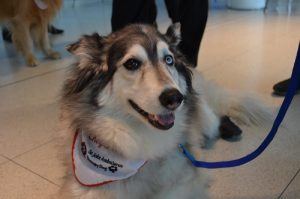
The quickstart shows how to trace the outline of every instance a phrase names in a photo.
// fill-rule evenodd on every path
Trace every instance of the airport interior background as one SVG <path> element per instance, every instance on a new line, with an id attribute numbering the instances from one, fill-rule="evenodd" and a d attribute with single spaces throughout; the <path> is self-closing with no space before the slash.
<path id="1" fill-rule="evenodd" d="M 60 162 L 57 157 L 58 152 L 56 133 L 61 130 L 59 124 L 59 111 L 58 102 L 60 90 L 69 66 L 74 61 L 71 55 L 65 50 L 65 46 L 77 40 L 81 35 L 96 32 L 102 35 L 110 34 L 111 28 L 110 21 L 111 17 L 112 1 L 108 0 L 65 0 L 63 6 L 53 23 L 57 27 L 64 29 L 64 33 L 60 35 L 49 35 L 53 48 L 62 54 L 62 59 L 52 60 L 45 59 L 39 51 L 34 51 L 41 63 L 35 67 L 28 67 L 13 45 L 4 41 L 0 37 L 0 199 L 19 199 L 48 198 L 59 190 L 63 182 L 64 171 Z M 228 8 L 226 0 L 211 0 L 208 21 L 200 49 L 197 68 L 205 78 L 215 82 L 225 88 L 259 97 L 269 106 L 274 109 L 274 116 L 284 97 L 274 96 L 272 88 L 274 84 L 289 77 L 293 66 L 300 38 L 300 0 L 269 0 L 266 8 L 255 10 L 242 10 Z M 212 199 L 267 199 L 276 198 L 295 199 L 300 198 L 300 96 L 296 96 L 277 136 L 265 152 L 253 162 L 240 167 L 228 169 L 205 170 L 212 178 L 209 190 Z M 243 132 L 242 139 L 237 142 L 229 143 L 223 140 L 218 140 L 212 149 L 205 151 L 208 160 L 228 160 L 243 156 L 257 148 L 270 129 L 271 124 L 266 127 L 260 127 L 242 126 Z M 157 23 L 160 30 L 164 32 L 171 22 L 167 14 L 163 0 L 157 0 L 158 13 Z"/>

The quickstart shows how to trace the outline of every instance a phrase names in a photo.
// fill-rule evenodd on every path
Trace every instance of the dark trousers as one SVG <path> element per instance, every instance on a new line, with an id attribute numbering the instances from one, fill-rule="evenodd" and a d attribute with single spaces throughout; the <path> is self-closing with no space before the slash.
<path id="1" fill-rule="evenodd" d="M 208 0 L 165 0 L 169 17 L 171 18 L 173 23 L 176 22 L 181 22 L 181 34 L 182 40 L 179 46 L 180 50 L 186 57 L 189 62 L 195 67 L 197 63 L 199 49 L 201 41 L 205 28 L 207 20 L 208 12 Z M 156 17 L 157 13 L 155 2 L 155 0 L 114 0 L 113 3 L 112 17 L 111 21 L 112 27 L 112 31 L 116 31 L 129 24 L 138 23 L 155 24 Z"/>

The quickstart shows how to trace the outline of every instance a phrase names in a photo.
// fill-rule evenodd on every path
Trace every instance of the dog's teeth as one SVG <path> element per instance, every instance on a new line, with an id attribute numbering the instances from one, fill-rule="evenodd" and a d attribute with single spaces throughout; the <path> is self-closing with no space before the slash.
<path id="1" fill-rule="evenodd" d="M 156 119 L 156 115 L 149 114 L 148 116 L 151 120 L 155 120 Z"/>

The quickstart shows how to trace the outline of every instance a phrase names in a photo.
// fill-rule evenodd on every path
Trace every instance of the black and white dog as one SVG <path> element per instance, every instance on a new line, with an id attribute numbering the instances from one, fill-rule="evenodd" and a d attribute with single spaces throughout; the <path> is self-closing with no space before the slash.
<path id="1" fill-rule="evenodd" d="M 175 24 L 169 28 L 166 34 L 162 34 L 152 27 L 145 25 L 130 25 L 119 31 L 103 37 L 96 34 L 83 36 L 79 41 L 69 46 L 68 50 L 78 58 L 78 62 L 73 65 L 69 76 L 64 85 L 61 103 L 63 121 L 65 130 L 62 134 L 64 145 L 68 150 L 63 156 L 67 163 L 68 174 L 64 185 L 58 197 L 65 198 L 96 199 L 139 199 L 143 198 L 168 199 L 182 198 L 186 199 L 207 198 L 206 187 L 207 181 L 204 175 L 200 174 L 200 170 L 193 167 L 178 149 L 178 144 L 183 144 L 197 156 L 206 139 L 218 138 L 222 115 L 227 115 L 234 119 L 249 123 L 259 122 L 267 118 L 268 114 L 263 107 L 246 97 L 231 95 L 205 81 L 198 72 L 191 69 L 177 48 L 180 39 L 179 30 L 179 25 Z"/>

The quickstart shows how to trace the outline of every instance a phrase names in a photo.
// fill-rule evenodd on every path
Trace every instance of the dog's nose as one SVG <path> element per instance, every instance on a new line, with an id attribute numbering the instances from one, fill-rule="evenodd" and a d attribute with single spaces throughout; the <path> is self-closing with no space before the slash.
<path id="1" fill-rule="evenodd" d="M 168 89 L 164 91 L 163 91 L 159 97 L 160 103 L 166 108 L 170 110 L 174 110 L 178 107 L 179 107 L 183 100 L 183 95 L 176 89 Z"/>

